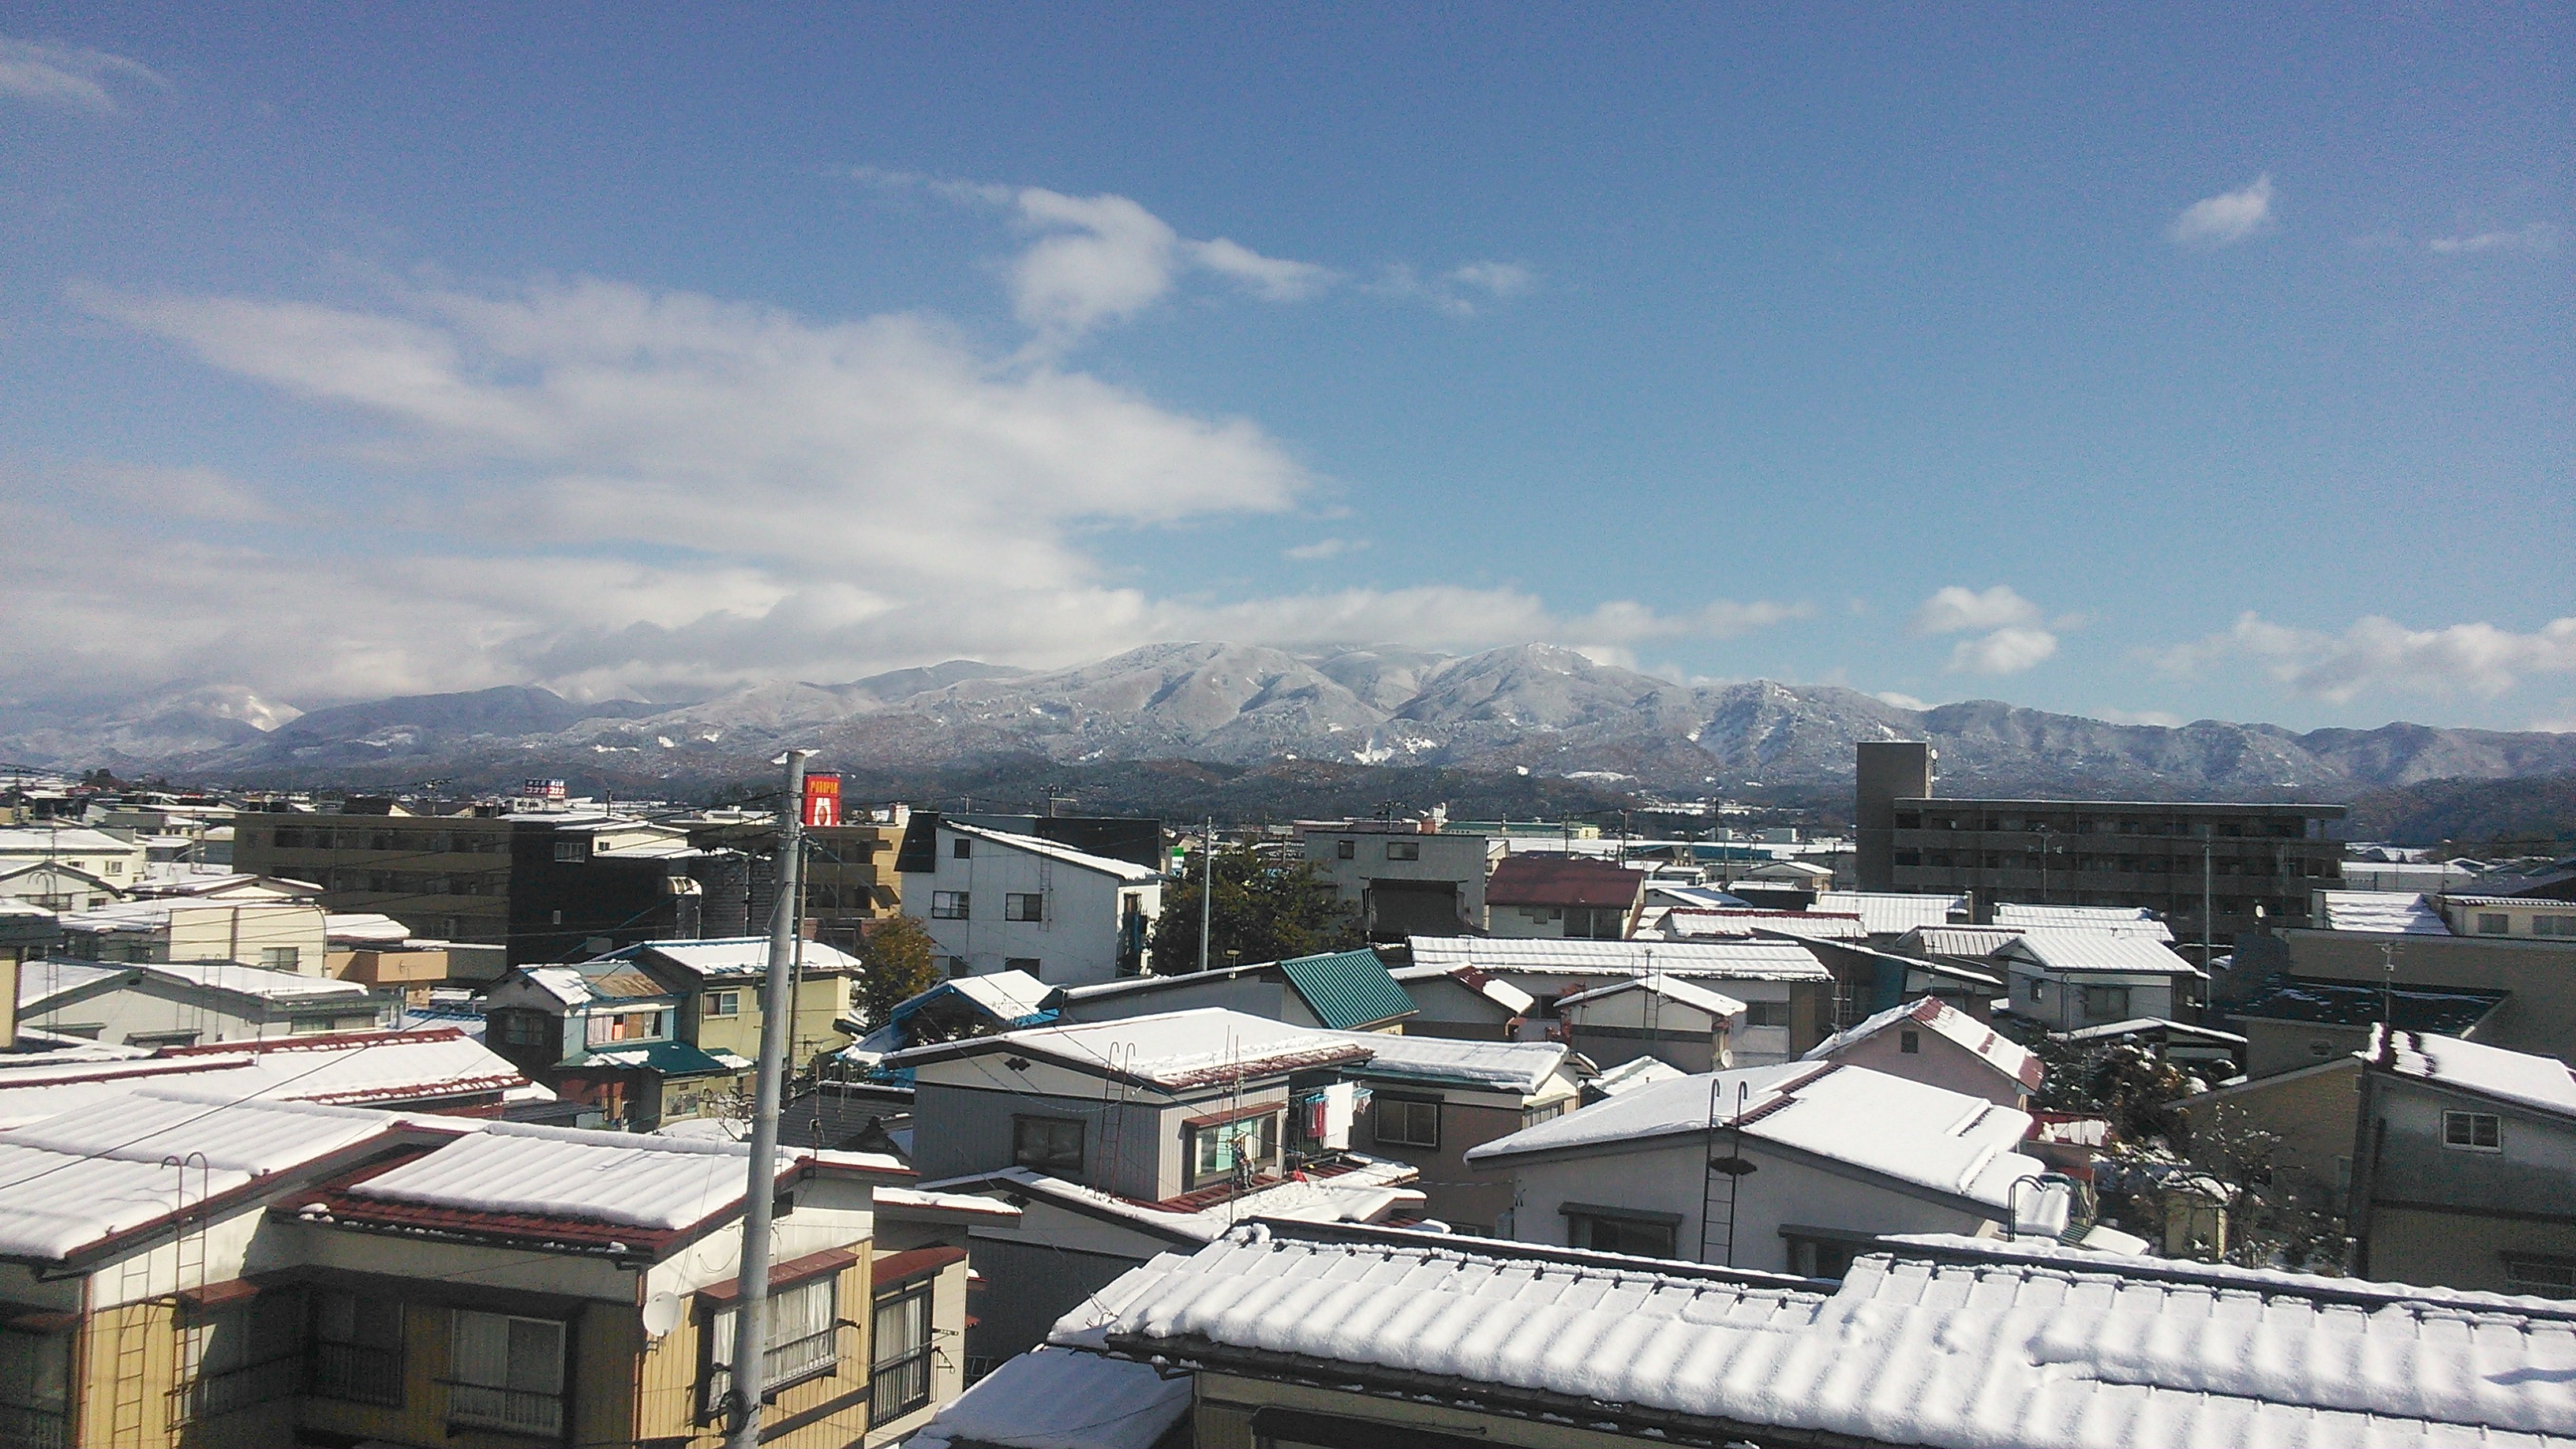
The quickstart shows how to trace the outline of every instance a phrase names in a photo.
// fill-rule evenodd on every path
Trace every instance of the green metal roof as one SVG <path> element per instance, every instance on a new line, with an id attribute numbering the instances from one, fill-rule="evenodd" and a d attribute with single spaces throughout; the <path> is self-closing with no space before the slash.
<path id="1" fill-rule="evenodd" d="M 1361 949 L 1279 962 L 1280 968 L 1323 1025 L 1336 1030 L 1360 1029 L 1413 1013 L 1417 1008 L 1407 992 L 1397 983 L 1373 950 Z"/>
<path id="2" fill-rule="evenodd" d="M 608 1043 L 590 1051 L 572 1069 L 593 1065 L 612 1068 L 648 1070 L 665 1077 L 678 1077 L 733 1073 L 734 1069 L 691 1043 L 673 1040 L 658 1040 L 652 1042 Z"/>

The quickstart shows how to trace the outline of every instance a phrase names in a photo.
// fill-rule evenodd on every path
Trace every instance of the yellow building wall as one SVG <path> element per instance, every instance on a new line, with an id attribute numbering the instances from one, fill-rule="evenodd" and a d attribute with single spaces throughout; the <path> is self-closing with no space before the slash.
<path id="1" fill-rule="evenodd" d="M 833 1023 L 850 1012 L 848 978 L 837 976 L 805 978 L 798 985 L 789 1064 L 791 1071 L 803 1067 L 813 1056 L 843 1047 L 850 1039 L 835 1029 Z M 715 989 L 741 991 L 740 1011 L 733 1017 L 710 1017 L 704 1010 L 706 992 L 701 992 L 694 1007 L 698 1022 L 696 1046 L 707 1051 L 728 1050 L 751 1060 L 758 1060 L 762 1017 L 757 979 Z"/>
<path id="2" fill-rule="evenodd" d="M 773 1439 L 765 1428 L 764 1442 L 788 1449 L 823 1449 L 854 1443 L 867 1429 L 872 1281 L 865 1244 L 857 1245 L 863 1259 L 841 1271 L 836 1287 L 838 1318 L 857 1326 L 843 1329 L 835 1372 L 790 1387 L 764 1408 L 763 1425 L 773 1426 L 845 1399 L 849 1400 L 812 1422 Z M 637 1438 L 684 1442 L 692 1449 L 712 1449 L 723 1442 L 722 1424 L 701 1422 L 703 1342 L 711 1321 L 692 1306 L 675 1329 L 643 1349 Z M 729 1356 L 733 1346 L 728 1342 L 712 1346 L 719 1356 Z"/>
<path id="3" fill-rule="evenodd" d="M 447 1409 L 453 1309 L 446 1305 L 404 1304 L 404 1386 L 401 1406 L 370 1405 L 308 1395 L 302 1399 L 302 1426 L 428 1449 L 524 1449 L 537 1442 L 528 1436 L 461 1425 L 450 1428 Z M 578 1444 L 619 1444 L 633 1440 L 634 1364 L 640 1337 L 637 1309 L 624 1305 L 590 1303 L 572 1316 L 567 1438 Z"/>
<path id="4" fill-rule="evenodd" d="M 165 1301 L 145 1301 L 89 1313 L 79 1331 L 74 1442 L 82 1446 L 114 1446 L 119 1449 L 167 1446 L 173 1442 L 172 1395 L 178 1372 L 175 1305 Z"/>

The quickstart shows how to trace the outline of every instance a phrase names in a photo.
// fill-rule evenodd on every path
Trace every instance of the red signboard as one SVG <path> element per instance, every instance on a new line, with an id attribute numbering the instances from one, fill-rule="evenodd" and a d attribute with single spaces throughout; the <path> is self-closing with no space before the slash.
<path id="1" fill-rule="evenodd" d="M 836 774 L 809 774 L 805 777 L 802 807 L 802 824 L 807 827 L 837 826 L 842 823 L 841 810 L 841 778 Z"/>

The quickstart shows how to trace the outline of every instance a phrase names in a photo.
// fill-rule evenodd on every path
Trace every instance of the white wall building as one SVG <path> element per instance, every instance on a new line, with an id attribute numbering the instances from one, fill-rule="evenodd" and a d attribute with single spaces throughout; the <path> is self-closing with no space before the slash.
<path id="1" fill-rule="evenodd" d="M 1148 971 L 1148 936 L 1161 907 L 1162 875 L 1147 867 L 1086 853 L 1055 842 L 942 820 L 937 826 L 931 870 L 910 872 L 903 889 L 908 912 L 923 920 L 951 977 L 1018 969 L 1052 985 L 1090 984 Z"/>

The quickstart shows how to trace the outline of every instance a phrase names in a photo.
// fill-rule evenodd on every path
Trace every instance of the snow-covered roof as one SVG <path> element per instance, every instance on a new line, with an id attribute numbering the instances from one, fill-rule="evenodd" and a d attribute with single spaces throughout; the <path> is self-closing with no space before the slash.
<path id="1" fill-rule="evenodd" d="M 591 994 L 587 979 L 579 969 L 568 966 L 529 966 L 521 968 L 522 977 L 568 1006 L 577 1006 L 590 999 Z"/>
<path id="2" fill-rule="evenodd" d="M 1056 989 L 1027 972 L 1014 969 L 953 979 L 944 984 L 956 994 L 964 997 L 1004 1023 L 1012 1023 L 1040 1016 L 1046 1012 L 1045 1000 Z"/>
<path id="3" fill-rule="evenodd" d="M 1850 1047 L 1898 1024 L 1929 1030 L 1965 1050 L 1999 1074 L 2034 1092 L 2042 1085 L 2043 1069 L 2035 1056 L 1988 1025 L 1935 998 L 1928 997 L 1886 1009 L 1827 1038 L 1802 1056 L 1807 1061 L 1830 1061 Z"/>
<path id="4" fill-rule="evenodd" d="M 1563 1066 L 1570 1052 L 1563 1044 L 1505 1042 L 1382 1033 L 1348 1033 L 1372 1049 L 1371 1059 L 1344 1069 L 1355 1075 L 1378 1079 L 1399 1079 L 1451 1083 L 1528 1095 L 1542 1091 Z"/>
<path id="5" fill-rule="evenodd" d="M 326 937 L 332 945 L 371 948 L 398 946 L 412 937 L 410 928 L 394 918 L 378 913 L 332 913 L 326 916 Z"/>
<path id="6" fill-rule="evenodd" d="M 2003 927 L 2108 931 L 2168 942 L 2175 939 L 2169 926 L 2151 910 L 2141 907 L 2116 907 L 1998 903 L 1993 909 L 1993 925 Z"/>
<path id="7" fill-rule="evenodd" d="M 2247 1039 L 2243 1035 L 2162 1018 L 2139 1017 L 2052 1034 L 2058 1039 L 2068 1041 L 2091 1041 L 2154 1033 L 2198 1039 L 2239 1047 L 2245 1045 Z"/>
<path id="8" fill-rule="evenodd" d="M 0 1131 L 0 1254 L 54 1260 L 172 1216 L 184 1194 L 190 1204 L 246 1186 L 259 1178 L 299 1168 L 388 1131 L 399 1120 L 389 1113 L 279 1101 L 233 1101 L 217 1094 L 143 1087 L 123 1094 L 112 1111 L 78 1109 Z"/>
<path id="9" fill-rule="evenodd" d="M 1526 1015 L 1536 1006 L 1536 998 L 1510 983 L 1473 968 L 1443 963 L 1428 963 L 1393 969 L 1390 974 L 1400 983 L 1443 978 L 1454 979 L 1462 986 L 1481 995 L 1510 1014 Z"/>
<path id="10" fill-rule="evenodd" d="M 1966 909 L 1965 898 L 1945 895 L 1877 892 L 1825 892 L 1816 897 L 1815 910 L 1821 913 L 1857 913 L 1869 935 L 1895 935 L 1917 927 L 1946 925 L 1953 911 Z"/>
<path id="11" fill-rule="evenodd" d="M 136 974 L 159 977 L 182 985 L 218 990 L 274 1002 L 305 1004 L 332 1002 L 360 1004 L 371 1000 L 370 988 L 356 982 L 246 966 L 228 962 L 109 963 L 30 961 L 22 967 L 20 1000 L 22 1011 L 38 1010 L 49 999 L 100 981 Z"/>
<path id="12" fill-rule="evenodd" d="M 1661 924 L 1666 935 L 1678 938 L 1729 937 L 1749 938 L 1764 932 L 1827 940 L 1861 940 L 1869 934 L 1859 914 L 1832 914 L 1747 908 L 1739 909 L 1676 908 L 1664 914 Z"/>
<path id="13" fill-rule="evenodd" d="M 495 1214 L 526 1214 L 666 1231 L 688 1228 L 732 1206 L 742 1198 L 748 1146 L 703 1140 L 534 1126 L 504 1122 L 344 1189 L 351 1196 L 376 1201 Z M 782 1152 L 777 1160 L 782 1173 L 793 1166 L 794 1158 Z"/>
<path id="14" fill-rule="evenodd" d="M 2316 896 L 2324 929 L 2360 933 L 2448 936 L 2453 934 L 2442 915 L 2431 907 L 2420 892 L 2384 891 L 2318 891 Z"/>
<path id="15" fill-rule="evenodd" d="M 964 824 L 943 818 L 938 824 L 941 830 L 991 842 L 1044 857 L 1051 860 L 1108 875 L 1126 884 L 1141 884 L 1162 880 L 1161 871 L 1130 862 L 1088 853 L 1067 845 L 1037 837 Z"/>
<path id="16" fill-rule="evenodd" d="M 961 1041 L 915 1046 L 884 1057 L 886 1067 L 903 1068 L 970 1056 L 1000 1055 L 1042 1058 L 1079 1071 L 1106 1076 L 1113 1073 L 1164 1090 L 1182 1090 L 1247 1077 L 1275 1076 L 1294 1070 L 1366 1059 L 1372 1053 L 1371 1034 L 1308 1030 L 1223 1008 L 1203 1008 L 1099 1022 L 1031 1028 Z"/>
<path id="17" fill-rule="evenodd" d="M 2576 1437 L 2576 1321 L 2563 1304 L 1949 1238 L 1860 1257 L 1834 1291 L 1725 1270 L 1410 1233 L 1300 1230 L 1254 1223 L 1190 1255 L 1166 1254 L 1123 1276 L 1055 1325 L 1055 1341 L 1263 1375 L 1328 1364 L 1332 1382 L 1373 1383 L 1408 1397 L 1489 1403 L 1536 1418 L 1686 1415 L 1704 1422 L 1709 1440 L 1770 1439 L 1743 1426 L 1835 1440 L 1972 1449 L 2120 1449 L 2259 1444 L 2284 1449 L 2565 1442 Z"/>
<path id="18" fill-rule="evenodd" d="M 2005 944 L 2022 934 L 2021 929 L 1986 926 L 1953 925 L 1920 927 L 1910 930 L 1894 944 L 1899 951 L 1909 950 L 1926 955 L 1979 958 L 1988 956 Z"/>
<path id="19" fill-rule="evenodd" d="M 1681 1070 L 1650 1056 L 1640 1056 L 1603 1071 L 1586 1082 L 1586 1090 L 1599 1097 L 1615 1097 L 1655 1083 L 1679 1079 L 1685 1075 Z"/>
<path id="20" fill-rule="evenodd" d="M 0 856 L 58 856 L 105 853 L 123 855 L 137 852 L 142 848 L 138 842 L 97 829 L 85 827 L 0 827 Z"/>
<path id="21" fill-rule="evenodd" d="M 2023 960 L 2047 970 L 2066 972 L 2158 973 L 2180 975 L 2198 975 L 2198 969 L 2162 942 L 2150 937 L 2086 929 L 2033 928 L 1997 949 L 2002 958 Z"/>
<path id="22" fill-rule="evenodd" d="M 21 963 L 18 984 L 18 1008 L 22 1014 L 39 1012 L 47 1002 L 99 983 L 120 978 L 126 974 L 126 968 L 86 962 L 40 959 Z"/>
<path id="23" fill-rule="evenodd" d="M 757 977 L 766 973 L 771 945 L 766 936 L 642 942 L 607 954 L 600 959 L 636 960 L 647 956 L 706 978 Z M 857 972 L 863 968 L 859 959 L 826 943 L 808 940 L 801 944 L 801 963 L 805 973 Z"/>
<path id="24" fill-rule="evenodd" d="M 1498 1164 L 1533 1154 L 1606 1149 L 1662 1138 L 1706 1133 L 1714 1110 L 1721 1131 L 1740 1121 L 1744 1135 L 2005 1212 L 2011 1183 L 2043 1172 L 2042 1164 L 2014 1152 L 2031 1122 L 2028 1114 L 1953 1091 L 1846 1064 L 1795 1062 L 1688 1077 L 1643 1087 L 1468 1150 L 1469 1163 Z"/>
<path id="25" fill-rule="evenodd" d="M 1608 975 L 1643 976 L 1653 972 L 1725 980 L 1830 980 L 1832 975 L 1805 946 L 1795 941 L 1767 940 L 1697 942 L 1662 940 L 1571 940 L 1416 936 L 1409 939 L 1416 966 L 1473 967 L 1479 971 L 1553 976 Z"/>
<path id="26" fill-rule="evenodd" d="M 1077 1212 L 1128 1224 L 1174 1241 L 1205 1242 L 1217 1239 L 1236 1224 L 1256 1218 L 1325 1223 L 1364 1223 L 1376 1221 L 1396 1207 L 1418 1208 L 1426 1196 L 1408 1185 L 1419 1177 L 1419 1169 L 1404 1163 L 1369 1159 L 1343 1173 L 1282 1182 L 1207 1205 L 1178 1210 L 1113 1194 L 1019 1166 L 920 1185 L 922 1190 L 1005 1190 L 1017 1195 L 1045 1199 Z"/>
<path id="27" fill-rule="evenodd" d="M 905 1449 L 952 1449 L 956 1445 L 1000 1446 L 1004 1449 L 1149 1449 L 1178 1423 L 1191 1409 L 1193 1382 L 1187 1375 L 1166 1379 L 1150 1365 L 1065 1347 L 1045 1346 L 1007 1360 L 939 1411 L 934 1420 L 904 1440 Z"/>
<path id="28" fill-rule="evenodd" d="M 551 1100 L 554 1093 L 529 1082 L 512 1064 L 454 1027 L 410 1031 L 290 1037 L 165 1050 L 147 1056 L 108 1061 L 34 1061 L 23 1066 L 0 1057 L 0 1125 L 21 1125 L 71 1112 L 98 1109 L 143 1087 L 170 1087 L 218 1095 L 228 1100 L 283 1100 L 355 1105 L 378 1105 L 497 1092 L 517 1093 L 522 1099 Z"/>
<path id="29" fill-rule="evenodd" d="M 2400 1031 L 2383 1044 L 2381 1029 L 2374 1027 L 2366 1058 L 2383 1062 L 2398 1075 L 2466 1090 L 2554 1115 L 2576 1117 L 2576 1070 L 2556 1058 L 2516 1052 L 2453 1037 Z"/>
<path id="30" fill-rule="evenodd" d="M 1697 1010 L 1720 1022 L 1746 1015 L 1747 1004 L 1726 995 L 1694 985 L 1687 981 L 1658 974 L 1597 987 L 1558 998 L 1557 1005 L 1560 1013 L 1631 992 L 1649 993 Z"/>

